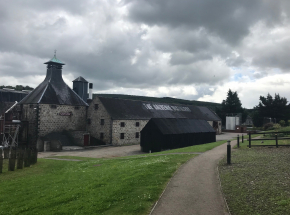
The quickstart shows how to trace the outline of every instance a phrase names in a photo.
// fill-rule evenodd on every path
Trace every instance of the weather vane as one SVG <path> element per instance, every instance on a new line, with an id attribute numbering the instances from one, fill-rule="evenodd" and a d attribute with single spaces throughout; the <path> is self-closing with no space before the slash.
<path id="1" fill-rule="evenodd" d="M 55 58 L 56 56 L 56 52 L 57 50 L 55 48 L 54 53 Z"/>

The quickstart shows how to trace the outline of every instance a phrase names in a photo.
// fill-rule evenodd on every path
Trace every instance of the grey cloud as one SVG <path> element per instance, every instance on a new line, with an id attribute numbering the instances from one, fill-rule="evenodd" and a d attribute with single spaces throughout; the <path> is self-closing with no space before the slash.
<path id="1" fill-rule="evenodd" d="M 179 1 L 171 0 L 161 0 L 157 1 L 151 0 L 145 0 L 135 1 L 129 0 L 125 2 L 129 4 L 129 18 L 134 21 L 141 23 L 145 23 L 152 26 L 157 25 L 164 26 L 170 26 L 174 28 L 182 26 L 189 28 L 198 28 L 203 27 L 213 34 L 221 38 L 231 44 L 235 44 L 241 41 L 249 32 L 249 28 L 258 21 L 263 20 L 270 24 L 277 22 L 280 22 L 282 9 L 286 5 L 285 1 L 275 1 L 275 2 L 264 0 L 246 0 L 242 1 L 238 0 L 231 1 L 225 0 L 218 1 L 214 0 L 205 0 L 201 1 L 183 0 Z"/>
<path id="2" fill-rule="evenodd" d="M 289 39 L 284 41 L 279 46 L 269 47 L 268 47 L 267 51 L 260 52 L 255 55 L 253 59 L 253 64 L 262 68 L 279 68 L 284 72 L 290 72 L 290 64 L 289 60 L 290 44 L 289 46 L 290 41 Z"/>

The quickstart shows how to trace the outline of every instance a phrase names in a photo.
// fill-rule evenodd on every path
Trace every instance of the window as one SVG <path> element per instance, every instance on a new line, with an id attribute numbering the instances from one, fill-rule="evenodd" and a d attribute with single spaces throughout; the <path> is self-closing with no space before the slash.
<path id="1" fill-rule="evenodd" d="M 121 127 L 125 127 L 125 122 L 121 122 Z"/>
<path id="2" fill-rule="evenodd" d="M 31 104 L 28 106 L 31 108 L 33 108 L 33 105 Z"/>
<path id="3" fill-rule="evenodd" d="M 135 138 L 139 138 L 139 132 L 136 132 L 135 134 Z"/>
<path id="4" fill-rule="evenodd" d="M 139 127 L 140 124 L 138 123 L 140 122 L 136 122 L 136 127 Z"/>
<path id="5" fill-rule="evenodd" d="M 101 125 L 104 125 L 104 119 L 101 119 Z"/>
<path id="6" fill-rule="evenodd" d="M 124 137 L 125 133 L 121 133 L 120 135 L 120 139 L 124 139 Z"/>
<path id="7" fill-rule="evenodd" d="M 87 120 L 87 124 L 91 124 L 91 119 L 89 117 Z"/>
<path id="8" fill-rule="evenodd" d="M 96 111 L 97 109 L 98 111 L 99 105 L 99 104 L 95 104 L 94 106 Z"/>
<path id="9" fill-rule="evenodd" d="M 55 105 L 50 105 L 51 108 L 56 109 L 58 107 Z"/>
<path id="10" fill-rule="evenodd" d="M 75 110 L 79 110 L 81 108 L 79 106 L 75 106 L 74 108 Z"/>
<path id="11" fill-rule="evenodd" d="M 104 133 L 100 133 L 100 139 L 104 139 Z"/>

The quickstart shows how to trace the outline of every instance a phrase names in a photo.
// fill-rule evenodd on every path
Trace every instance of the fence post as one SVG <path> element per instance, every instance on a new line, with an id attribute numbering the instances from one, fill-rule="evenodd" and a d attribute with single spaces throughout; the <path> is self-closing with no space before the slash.
<path id="1" fill-rule="evenodd" d="M 239 149 L 239 135 L 237 135 L 237 146 Z"/>
<path id="2" fill-rule="evenodd" d="M 244 143 L 244 137 L 242 133 L 242 143 Z"/>
<path id="3" fill-rule="evenodd" d="M 278 138 L 276 133 L 275 135 L 276 147 L 277 149 L 278 147 Z"/>
<path id="4" fill-rule="evenodd" d="M 9 159 L 9 147 L 6 147 L 3 149 L 4 153 L 4 159 Z"/>
<path id="5" fill-rule="evenodd" d="M 18 155 L 17 158 L 17 169 L 23 169 L 23 150 L 21 149 L 19 149 L 17 155 Z"/>
<path id="6" fill-rule="evenodd" d="M 251 148 L 251 132 L 249 132 L 249 148 Z"/>
<path id="7" fill-rule="evenodd" d="M 25 148 L 24 153 L 24 167 L 29 167 L 30 166 L 28 156 L 28 148 Z"/>
<path id="8" fill-rule="evenodd" d="M 12 147 L 11 149 L 10 156 L 8 164 L 8 171 L 14 171 L 15 169 L 16 152 L 16 148 Z"/>
<path id="9" fill-rule="evenodd" d="M 231 148 L 230 141 L 231 143 L 230 139 L 228 142 L 227 140 L 227 164 L 231 165 L 229 164 L 231 164 Z"/>
<path id="10" fill-rule="evenodd" d="M 0 148 L 0 173 L 2 173 L 3 165 L 3 161 L 2 152 L 2 148 Z"/>

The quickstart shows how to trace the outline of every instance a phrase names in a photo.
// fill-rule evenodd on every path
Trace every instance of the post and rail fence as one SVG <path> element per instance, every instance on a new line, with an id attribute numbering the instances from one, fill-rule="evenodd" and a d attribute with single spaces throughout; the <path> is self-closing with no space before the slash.
<path id="1" fill-rule="evenodd" d="M 27 148 L 18 148 L 14 147 L 8 148 L 2 148 L 1 146 L 0 151 L 0 175 L 3 171 L 4 165 L 4 160 L 7 160 L 8 166 L 8 171 L 14 171 L 16 166 L 17 169 L 22 169 L 25 167 L 29 167 L 29 166 L 37 163 L 37 157 L 38 153 L 36 148 L 35 147 Z"/>
<path id="2" fill-rule="evenodd" d="M 261 147 L 265 146 L 267 147 L 276 146 L 277 149 L 279 146 L 283 146 L 290 147 L 290 145 L 279 145 L 279 140 L 285 140 L 290 139 L 290 137 L 282 137 L 278 138 L 278 134 L 290 134 L 289 130 L 288 132 L 270 132 L 264 133 L 266 132 L 252 133 L 250 132 L 248 133 L 249 137 L 248 139 L 249 143 L 248 147 L 250 148 L 253 147 Z M 275 141 L 275 145 L 254 145 L 253 146 L 252 141 L 264 141 L 266 140 L 271 140 Z M 273 134 L 275 135 L 274 138 L 265 138 L 253 139 L 251 135 L 253 134 L 260 134 L 264 136 L 267 134 Z"/>

